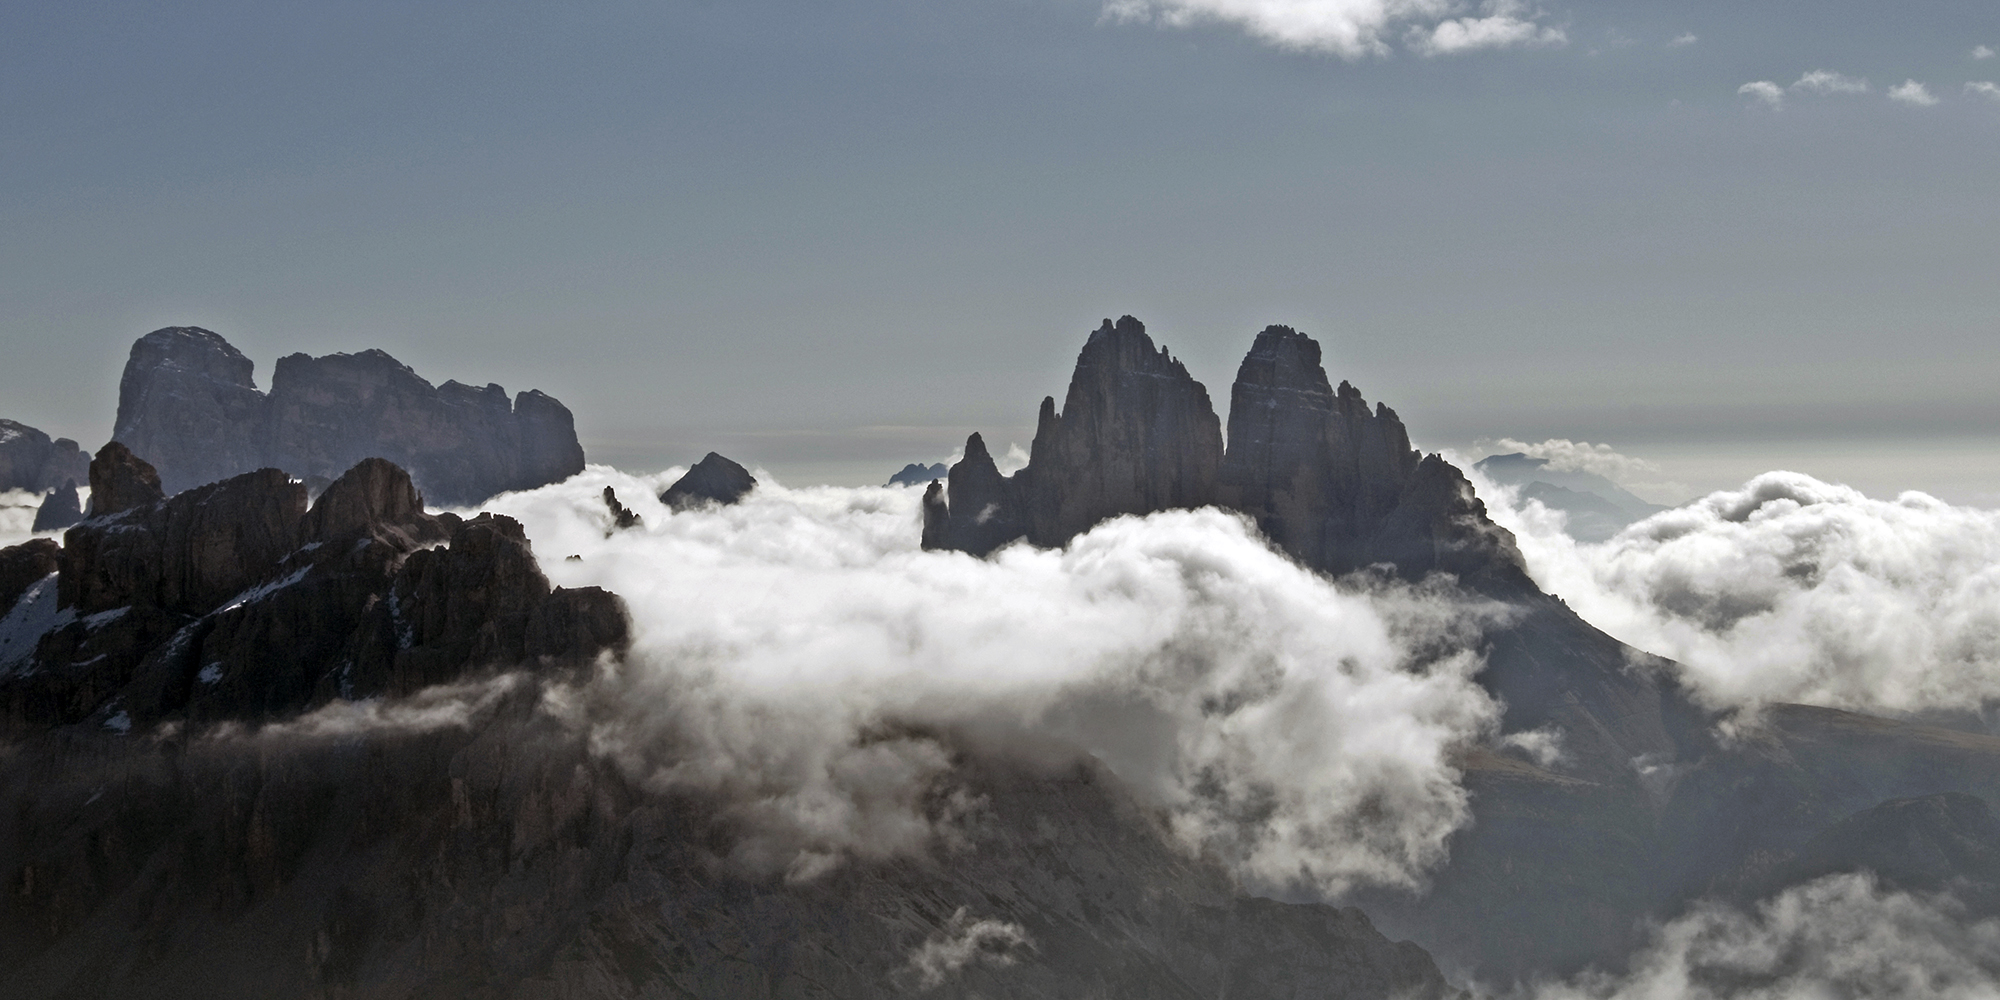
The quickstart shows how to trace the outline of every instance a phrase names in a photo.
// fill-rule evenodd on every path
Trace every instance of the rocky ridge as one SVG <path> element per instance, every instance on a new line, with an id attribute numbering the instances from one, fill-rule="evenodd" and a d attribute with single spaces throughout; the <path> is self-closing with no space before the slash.
<path id="1" fill-rule="evenodd" d="M 264 467 L 284 469 L 316 490 L 364 458 L 383 457 L 408 470 L 417 487 L 434 505 L 471 506 L 503 491 L 526 489 L 559 481 L 582 470 L 584 458 L 569 409 L 536 389 L 509 396 L 498 384 L 479 388 L 451 381 L 435 386 L 380 350 L 312 357 L 298 353 L 278 360 L 268 395 L 255 388 L 253 363 L 216 333 L 193 327 L 169 327 L 149 333 L 135 343 L 123 374 L 113 437 L 159 469 L 165 492 L 174 493 Z"/>
<path id="2" fill-rule="evenodd" d="M 67 481 L 73 482 L 85 478 L 89 457 L 82 452 L 77 442 L 66 438 L 53 439 L 39 429 L 8 419 L 0 419 L 0 492 L 15 490 L 40 493 L 59 488 Z"/>
<path id="3" fill-rule="evenodd" d="M 939 547 L 981 555 L 1020 537 L 1036 545 L 1059 546 L 1101 521 L 1114 516 L 1207 505 L 1217 501 L 1217 474 L 1223 455 L 1221 428 L 1204 388 L 1163 348 L 1156 348 L 1139 320 L 1129 316 L 1107 321 L 1089 336 L 1079 355 L 1061 413 L 1050 396 L 1042 402 L 1028 466 L 1011 476 L 1002 476 L 978 433 L 969 436 L 962 459 L 951 468 L 943 506 L 927 502 L 925 534 Z"/>
<path id="4" fill-rule="evenodd" d="M 660 494 L 660 500 L 677 512 L 709 505 L 729 505 L 737 503 L 755 487 L 757 481 L 743 466 L 715 452 L 709 452 L 685 474 Z"/>
<path id="5" fill-rule="evenodd" d="M 65 726 L 89 721 L 125 727 L 168 718 L 257 720 L 282 716 L 328 700 L 407 692 L 492 669 L 584 665 L 601 652 L 622 650 L 628 626 L 620 600 L 601 589 L 552 589 L 538 568 L 521 527 L 509 518 L 484 514 L 471 519 L 426 514 L 406 472 L 383 459 L 365 459 L 336 480 L 309 506 L 305 485 L 274 469 L 258 470 L 165 497 L 151 466 L 114 441 L 92 461 L 93 516 L 65 533 L 54 591 L 36 597 L 55 606 L 29 656 L 0 667 L 0 706 L 17 726 Z"/>
<path id="6" fill-rule="evenodd" d="M 1581 775 L 1638 788 L 1632 759 L 1677 760 L 1707 745 L 1702 716 L 1660 671 L 1631 666 L 1645 659 L 1584 622 L 1533 584 L 1510 534 L 1492 522 L 1463 474 L 1440 456 L 1416 452 L 1397 413 L 1384 404 L 1371 409 L 1354 386 L 1329 382 L 1316 341 L 1288 327 L 1272 326 L 1257 334 L 1232 387 L 1227 450 L 1204 388 L 1146 336 L 1142 323 L 1127 317 L 1092 333 L 1079 356 L 1061 415 L 1045 398 L 1029 466 L 1012 476 L 1001 475 L 980 435 L 972 434 L 945 484 L 931 486 L 924 499 L 923 546 L 984 555 L 1015 540 L 1056 547 L 1107 517 L 1213 504 L 1245 513 L 1276 546 L 1306 566 L 1335 576 L 1360 572 L 1412 581 L 1445 572 L 1461 587 L 1510 606 L 1505 625 L 1488 630 L 1483 684 L 1506 704 L 1509 732 L 1559 726 L 1575 751 L 1570 767 Z"/>

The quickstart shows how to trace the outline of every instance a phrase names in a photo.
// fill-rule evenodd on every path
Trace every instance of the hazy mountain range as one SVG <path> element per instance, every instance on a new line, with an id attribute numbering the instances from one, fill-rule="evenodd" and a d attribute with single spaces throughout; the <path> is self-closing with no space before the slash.
<path id="1" fill-rule="evenodd" d="M 1988 732 L 1993 518 L 1910 494 L 1891 504 L 1786 473 L 1668 510 L 1589 472 L 1514 453 L 1477 462 L 1476 476 L 1513 492 L 1488 499 L 1446 457 L 1416 451 L 1397 411 L 1330 377 L 1316 340 L 1280 325 L 1252 337 L 1221 417 L 1204 386 L 1128 315 L 1086 336 L 1064 396 L 1042 400 L 1027 465 L 1004 474 L 977 433 L 947 471 L 912 463 L 885 487 L 785 489 L 720 455 L 653 477 L 585 464 L 567 407 L 539 393 L 431 384 L 383 353 L 283 358 L 266 394 L 244 358 L 213 332 L 173 327 L 140 338 L 122 380 L 116 438 L 87 462 L 88 510 L 61 534 L 0 549 L 0 996 L 1414 997 L 1497 991 L 1549 996 L 1790 995 L 1835 982 L 1862 995 L 1979 995 L 2000 977 L 2000 739 Z M 59 492 L 66 451 L 9 423 L 35 449 L 12 488 Z M 1842 631 L 1863 604 L 1900 624 Z"/>

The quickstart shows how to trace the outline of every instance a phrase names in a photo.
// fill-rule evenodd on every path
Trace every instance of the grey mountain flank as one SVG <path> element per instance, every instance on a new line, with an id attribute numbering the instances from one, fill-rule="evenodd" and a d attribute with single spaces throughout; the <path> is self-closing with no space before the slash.
<path id="1" fill-rule="evenodd" d="M 419 491 L 435 505 L 470 506 L 504 491 L 527 489 L 566 479 L 584 467 L 571 412 L 553 397 L 529 389 L 510 398 L 500 386 L 473 387 L 450 380 L 436 387 L 381 350 L 313 357 L 295 353 L 276 362 L 268 395 L 255 387 L 253 362 L 217 334 L 196 327 L 171 327 L 151 332 L 135 342 L 121 381 L 113 437 L 158 469 L 164 490 L 170 494 L 265 467 L 282 469 L 316 490 L 364 458 L 382 457 L 408 470 Z"/>

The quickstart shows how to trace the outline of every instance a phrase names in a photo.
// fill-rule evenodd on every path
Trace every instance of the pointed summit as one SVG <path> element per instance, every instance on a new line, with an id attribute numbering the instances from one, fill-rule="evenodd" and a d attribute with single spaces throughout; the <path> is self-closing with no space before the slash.
<path id="1" fill-rule="evenodd" d="M 1221 428 L 1206 391 L 1165 349 L 1156 347 L 1139 320 L 1127 315 L 1114 322 L 1106 319 L 1081 348 L 1061 413 L 1049 397 L 1041 405 L 1030 464 L 1012 477 L 1001 477 L 978 434 L 968 440 L 965 458 L 950 471 L 948 508 L 927 516 L 927 533 L 948 548 L 983 554 L 1023 534 L 1036 545 L 1058 547 L 1108 517 L 1198 506 L 1214 503 L 1222 447 Z"/>

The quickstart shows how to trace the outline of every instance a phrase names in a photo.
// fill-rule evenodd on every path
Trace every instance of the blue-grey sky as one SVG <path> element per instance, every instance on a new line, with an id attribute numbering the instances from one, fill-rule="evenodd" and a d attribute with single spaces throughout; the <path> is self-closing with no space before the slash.
<path id="1" fill-rule="evenodd" d="M 1979 2 L 1604 2 L 1600 0 L 907 0 L 432 4 L 266 2 L 0 6 L 0 414 L 96 445 L 109 434 L 119 368 L 132 339 L 163 324 L 207 325 L 255 358 L 261 383 L 281 354 L 384 347 L 431 379 L 545 388 L 572 406 L 591 456 L 640 469 L 690 461 L 712 447 L 794 479 L 879 480 L 908 460 L 944 458 L 971 428 L 1024 443 L 1040 396 L 1060 393 L 1081 337 L 1103 317 L 1135 313 L 1225 402 L 1236 361 L 1261 326 L 1288 322 L 1321 339 L 1333 374 L 1396 406 L 1423 444 L 1471 449 L 1483 438 L 1596 440 L 1656 461 L 1691 490 L 1784 464 L 1884 493 L 1919 487 L 1962 501 L 2000 504 L 2000 82 L 2000 6 Z"/>

